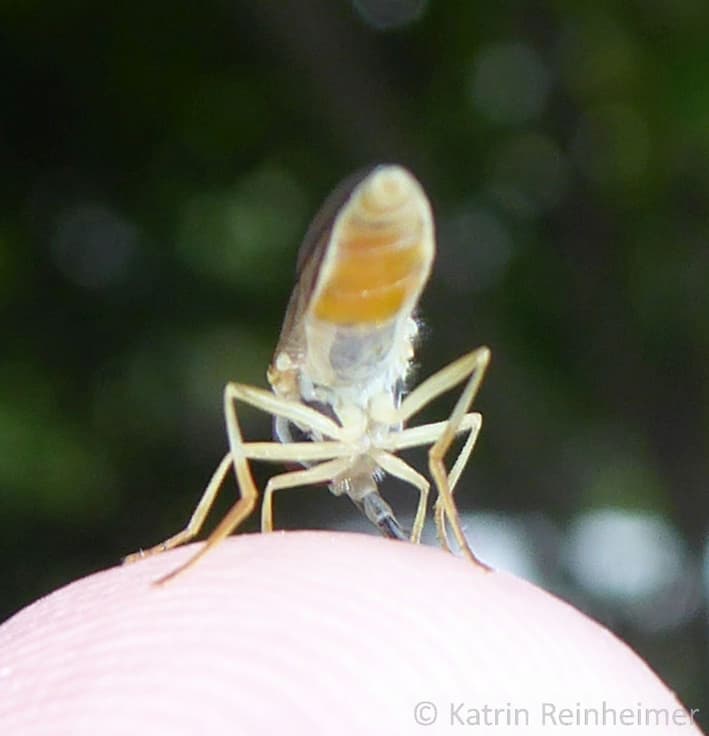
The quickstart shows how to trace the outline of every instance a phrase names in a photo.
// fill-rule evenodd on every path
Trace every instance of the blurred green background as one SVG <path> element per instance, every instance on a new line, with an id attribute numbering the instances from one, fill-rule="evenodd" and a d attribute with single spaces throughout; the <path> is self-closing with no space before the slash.
<path id="1" fill-rule="evenodd" d="M 482 557 L 553 590 L 605 623 L 638 650 L 691 707 L 707 708 L 709 549 L 707 449 L 709 422 L 709 6 L 701 0 L 577 3 L 356 0 L 130 2 L 106 6 L 81 0 L 7 0 L 0 5 L 0 321 L 0 520 L 2 524 L 2 619 L 43 593 L 162 539 L 183 525 L 226 446 L 221 407 L 222 386 L 229 378 L 262 386 L 293 281 L 295 256 L 309 219 L 341 177 L 375 161 L 402 162 L 417 174 L 431 197 L 437 218 L 439 258 L 421 307 L 424 337 L 417 356 L 419 379 L 479 344 L 491 345 L 494 360 L 478 400 L 486 426 L 457 494 L 472 544 Z M 317 488 L 276 497 L 277 526 L 368 529 L 348 502 Z M 383 490 L 407 522 L 413 513 L 413 493 L 388 480 Z M 245 433 L 253 439 L 270 436 L 270 420 L 254 412 L 245 414 Z M 442 401 L 425 418 L 443 417 L 451 402 Z M 213 518 L 234 499 L 230 485 Z"/>

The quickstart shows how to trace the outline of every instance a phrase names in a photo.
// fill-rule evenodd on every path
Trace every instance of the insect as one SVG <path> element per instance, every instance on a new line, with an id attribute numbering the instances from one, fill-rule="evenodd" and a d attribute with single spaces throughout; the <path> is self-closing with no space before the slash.
<path id="1" fill-rule="evenodd" d="M 221 486 L 233 467 L 241 495 L 201 547 L 185 564 L 157 582 L 168 580 L 192 565 L 239 526 L 255 509 L 259 496 L 248 462 L 255 461 L 295 464 L 298 469 L 275 475 L 266 483 L 261 506 L 261 530 L 266 533 L 273 530 L 273 497 L 276 492 L 311 484 L 327 484 L 332 494 L 348 496 L 385 536 L 419 542 L 424 525 L 430 481 L 397 455 L 400 450 L 429 445 L 429 473 L 438 491 L 433 514 L 440 544 L 450 551 L 448 526 L 464 555 L 483 568 L 464 536 L 453 492 L 477 440 L 482 421 L 481 414 L 469 411 L 489 362 L 490 350 L 483 346 L 454 361 L 405 394 L 405 381 L 412 362 L 417 328 L 413 313 L 430 272 L 436 248 L 431 207 L 419 181 L 399 165 L 380 165 L 349 178 L 335 190 L 311 224 L 297 259 L 297 278 L 268 375 L 271 391 L 238 383 L 227 383 L 224 392 L 224 411 L 230 448 L 211 478 L 187 526 L 161 544 L 125 558 L 127 562 L 186 543 L 198 533 Z M 384 474 L 395 476 L 418 490 L 418 504 L 411 532 L 408 538 L 378 488 Z M 237 411 L 238 404 L 250 405 L 274 417 L 274 442 L 248 442 L 243 438 Z M 406 428 L 406 423 L 435 398 L 461 384 L 465 384 L 448 420 Z M 457 434 L 468 435 L 449 473 L 443 461 Z"/>

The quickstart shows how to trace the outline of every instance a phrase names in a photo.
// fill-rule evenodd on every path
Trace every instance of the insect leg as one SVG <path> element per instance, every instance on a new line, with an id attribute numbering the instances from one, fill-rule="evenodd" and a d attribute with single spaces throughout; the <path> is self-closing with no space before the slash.
<path id="1" fill-rule="evenodd" d="M 189 521 L 184 528 L 161 543 L 150 548 L 127 556 L 122 560 L 125 565 L 173 548 L 189 541 L 198 534 L 232 464 L 231 454 L 227 454 L 220 463 L 209 482 Z"/>
<path id="2" fill-rule="evenodd" d="M 466 384 L 449 418 L 445 430 L 429 450 L 429 468 L 439 493 L 436 503 L 443 510 L 436 513 L 437 532 L 440 540 L 447 540 L 444 523 L 447 516 L 458 545 L 471 562 L 483 568 L 488 569 L 475 555 L 469 545 L 462 530 L 459 514 L 453 498 L 451 479 L 447 473 L 444 463 L 445 456 L 452 443 L 458 427 L 473 401 L 478 390 L 489 361 L 490 354 L 488 348 L 480 348 L 467 356 L 473 364 Z M 471 443 L 468 453 L 473 450 Z"/>
<path id="3" fill-rule="evenodd" d="M 429 481 L 415 470 L 403 460 L 388 452 L 378 451 L 373 456 L 378 465 L 386 472 L 417 488 L 419 492 L 419 500 L 411 534 L 410 541 L 414 543 L 419 543 L 425 519 L 427 499 L 430 487 Z"/>
<path id="4" fill-rule="evenodd" d="M 197 552 L 182 565 L 157 581 L 158 585 L 172 579 L 193 565 L 239 526 L 253 512 L 258 494 L 249 465 L 249 444 L 244 442 L 236 411 L 236 401 L 241 401 L 265 412 L 297 421 L 331 435 L 338 435 L 340 428 L 331 420 L 307 406 L 280 398 L 267 391 L 242 384 L 228 383 L 224 390 L 224 409 L 230 448 L 229 456 L 235 471 L 240 496 Z M 260 456 L 267 449 L 268 460 L 292 459 L 294 453 L 298 448 L 288 448 L 276 443 L 253 443 L 251 455 Z M 336 442 L 330 443 L 324 442 L 318 451 L 324 455 L 338 447 L 342 453 L 342 445 Z"/>
<path id="5" fill-rule="evenodd" d="M 436 511 L 437 534 L 443 546 L 448 546 L 444 521 L 447 518 L 452 528 L 456 541 L 467 558 L 475 564 L 485 567 L 473 553 L 463 533 L 458 512 L 453 497 L 451 478 L 447 474 L 444 463 L 445 456 L 462 424 L 479 388 L 490 358 L 489 348 L 481 347 L 467 354 L 440 370 L 421 384 L 405 398 L 397 413 L 400 420 L 405 421 L 436 397 L 446 392 L 467 379 L 465 386 L 449 418 L 429 451 L 429 468 L 438 491 L 437 507 L 443 510 Z M 473 439 L 464 458 L 465 462 L 472 449 L 475 440 Z M 458 466 L 456 481 L 464 465 L 464 462 Z"/>
<path id="6" fill-rule="evenodd" d="M 385 448 L 394 452 L 404 449 L 426 445 L 431 445 L 437 441 L 449 423 L 445 421 L 408 428 L 392 435 L 387 440 Z M 474 447 L 482 424 L 482 417 L 478 412 L 465 414 L 461 421 L 456 433 L 469 432 L 465 442 L 454 464 L 449 477 L 450 491 L 453 492 Z M 443 518 L 443 507 L 437 499 L 435 507 L 435 515 L 437 534 L 441 546 L 450 551 L 445 524 L 440 522 Z M 422 528 L 425 519 L 421 518 L 420 524 Z M 414 532 L 418 528 L 414 523 Z M 420 537 L 421 529 L 417 533 Z M 419 515 L 417 511 L 417 520 Z"/>
<path id="7" fill-rule="evenodd" d="M 262 505 L 261 528 L 263 532 L 271 532 L 273 527 L 272 495 L 276 491 L 329 481 L 336 477 L 350 466 L 350 459 L 345 457 L 330 460 L 306 469 L 288 472 L 271 477 L 265 487 Z"/>

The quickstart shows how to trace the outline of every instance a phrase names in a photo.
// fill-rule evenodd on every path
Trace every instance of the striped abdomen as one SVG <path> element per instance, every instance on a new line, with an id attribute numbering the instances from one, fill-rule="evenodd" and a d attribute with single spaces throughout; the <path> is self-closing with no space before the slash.
<path id="1" fill-rule="evenodd" d="M 422 188 L 411 174 L 400 166 L 379 166 L 357 186 L 336 217 L 308 307 L 308 316 L 332 325 L 371 327 L 411 313 L 429 274 L 434 254 L 434 241 L 431 209 Z"/>

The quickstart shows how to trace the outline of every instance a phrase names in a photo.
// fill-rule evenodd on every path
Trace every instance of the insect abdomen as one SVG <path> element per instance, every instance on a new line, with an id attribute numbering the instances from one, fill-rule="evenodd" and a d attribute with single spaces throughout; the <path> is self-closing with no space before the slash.
<path id="1" fill-rule="evenodd" d="M 383 323 L 412 310 L 428 277 L 434 253 L 433 225 L 430 207 L 421 187 L 411 174 L 398 165 L 377 167 L 356 189 L 337 217 L 310 306 L 310 313 L 319 320 L 338 325 L 356 325 L 369 326 Z"/>

